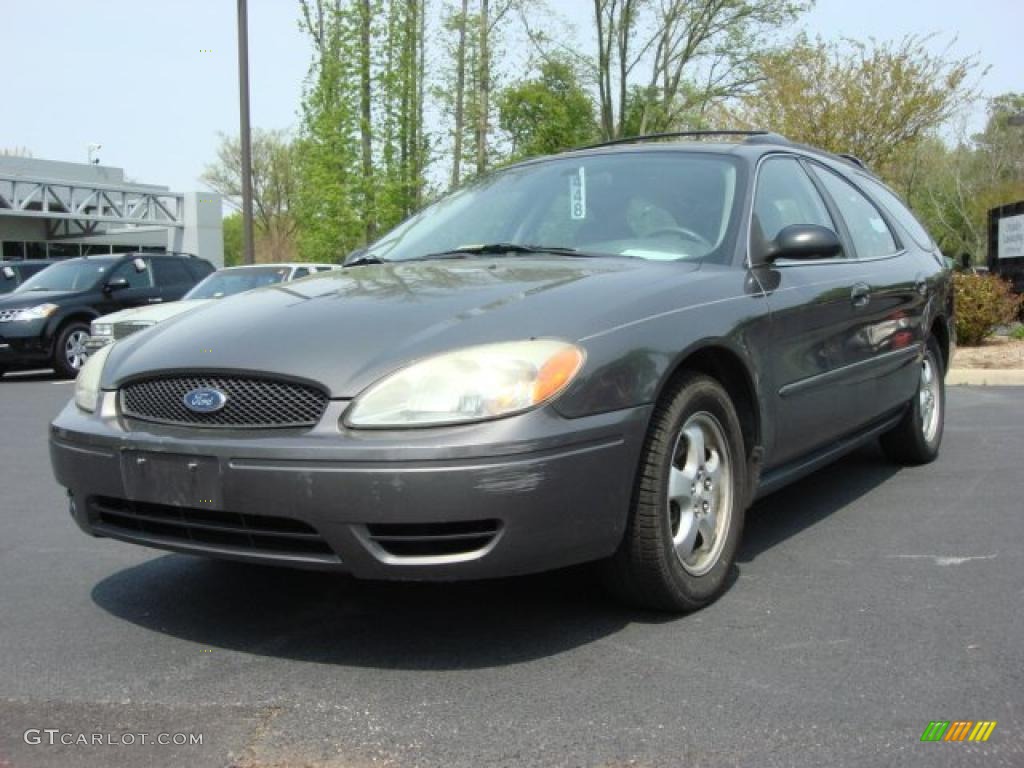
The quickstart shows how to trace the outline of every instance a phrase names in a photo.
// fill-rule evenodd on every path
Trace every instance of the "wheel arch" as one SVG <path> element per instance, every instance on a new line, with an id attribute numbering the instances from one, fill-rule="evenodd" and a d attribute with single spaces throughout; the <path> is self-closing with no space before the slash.
<path id="1" fill-rule="evenodd" d="M 736 409 L 745 444 L 745 451 L 748 463 L 759 463 L 763 442 L 763 410 L 755 377 L 750 364 L 744 355 L 723 340 L 710 340 L 692 347 L 684 352 L 663 378 L 657 393 L 658 400 L 677 378 L 687 373 L 696 372 L 702 373 L 716 380 L 725 390 Z"/>
<path id="2" fill-rule="evenodd" d="M 76 308 L 53 319 L 49 331 L 51 354 L 60 334 L 67 325 L 73 322 L 79 321 L 88 325 L 99 316 L 96 312 L 86 308 Z"/>
<path id="3" fill-rule="evenodd" d="M 949 369 L 952 348 L 948 321 L 943 314 L 939 314 L 933 320 L 929 330 L 930 336 L 934 337 L 938 343 L 942 355 L 943 371 L 948 371 Z"/>

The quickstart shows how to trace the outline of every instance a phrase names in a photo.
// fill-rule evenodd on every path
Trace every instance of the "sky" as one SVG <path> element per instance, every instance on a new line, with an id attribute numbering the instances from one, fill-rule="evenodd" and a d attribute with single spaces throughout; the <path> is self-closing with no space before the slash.
<path id="1" fill-rule="evenodd" d="M 123 167 L 131 180 L 170 186 L 175 192 L 202 189 L 198 176 L 215 155 L 219 133 L 238 133 L 238 104 L 235 2 L 229 0 L 77 0 L 0 0 L 0 45 L 6 72 L 0 83 L 0 149 L 26 148 L 36 158 L 85 162 L 89 143 L 103 144 L 98 154 L 103 164 Z M 952 54 L 975 54 L 988 69 L 980 85 L 985 95 L 1024 90 L 1024 59 L 1020 45 L 1020 31 L 1024 26 L 1024 1 L 1014 0 L 821 0 L 799 23 L 813 36 L 889 40 L 909 34 L 936 34 L 932 49 L 941 50 L 955 37 Z M 291 0 L 249 0 L 249 34 L 252 125 L 285 130 L 298 126 L 297 110 L 311 49 L 297 26 L 298 3 Z M 549 4 L 581 31 L 588 29 L 593 0 L 549 0 Z M 984 110 L 980 105 L 968 119 L 979 128 Z"/>

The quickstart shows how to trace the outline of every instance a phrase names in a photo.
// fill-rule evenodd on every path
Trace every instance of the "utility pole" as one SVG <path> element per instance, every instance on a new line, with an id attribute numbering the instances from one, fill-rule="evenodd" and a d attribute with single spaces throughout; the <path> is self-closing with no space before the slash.
<path id="1" fill-rule="evenodd" d="M 240 104 L 241 185 L 242 189 L 243 239 L 243 264 L 254 264 L 254 244 L 253 221 L 250 120 L 247 23 L 247 0 L 237 0 L 238 45 Z"/>

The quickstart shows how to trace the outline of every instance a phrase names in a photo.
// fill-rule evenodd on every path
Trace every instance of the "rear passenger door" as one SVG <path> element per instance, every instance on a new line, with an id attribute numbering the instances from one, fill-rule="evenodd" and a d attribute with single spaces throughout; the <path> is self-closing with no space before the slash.
<path id="1" fill-rule="evenodd" d="M 784 227 L 797 224 L 810 224 L 831 228 L 845 245 L 842 255 L 809 261 L 780 259 L 754 271 L 765 289 L 771 310 L 772 390 L 776 396 L 775 439 L 767 455 L 766 469 L 775 468 L 825 445 L 859 426 L 868 388 L 851 364 L 850 349 L 859 329 L 859 309 L 855 307 L 857 286 L 863 281 L 863 267 L 853 256 L 843 224 L 799 159 L 788 155 L 773 155 L 762 161 L 758 169 L 751 225 L 750 249 L 754 262 L 759 248 L 766 248 Z"/>
<path id="2" fill-rule="evenodd" d="M 856 257 L 863 270 L 859 280 L 867 289 L 861 304 L 854 306 L 859 331 L 849 339 L 848 360 L 862 369 L 865 377 L 865 420 L 876 418 L 906 402 L 914 393 L 918 378 L 917 353 L 920 347 L 926 290 L 920 260 L 903 246 L 880 208 L 851 182 L 821 164 L 809 161 L 812 171 L 844 221 Z"/>
<path id="3" fill-rule="evenodd" d="M 182 259 L 175 257 L 153 257 L 151 260 L 154 279 L 157 291 L 157 297 L 159 301 L 175 301 L 179 299 L 191 288 L 195 281 Z"/>

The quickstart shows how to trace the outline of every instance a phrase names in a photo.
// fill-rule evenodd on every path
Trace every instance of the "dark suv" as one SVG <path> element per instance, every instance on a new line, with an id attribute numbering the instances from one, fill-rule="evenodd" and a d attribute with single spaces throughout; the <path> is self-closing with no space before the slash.
<path id="1" fill-rule="evenodd" d="M 187 255 L 168 254 L 129 253 L 76 258 L 54 263 L 21 283 L 16 290 L 0 298 L 0 375 L 11 369 L 51 367 L 61 376 L 74 377 L 86 360 L 84 344 L 92 319 L 124 308 L 177 300 L 195 284 L 215 269 L 208 261 Z"/>
<path id="2" fill-rule="evenodd" d="M 0 295 L 11 293 L 22 283 L 36 273 L 58 262 L 56 259 L 35 259 L 31 260 L 0 261 Z"/>

